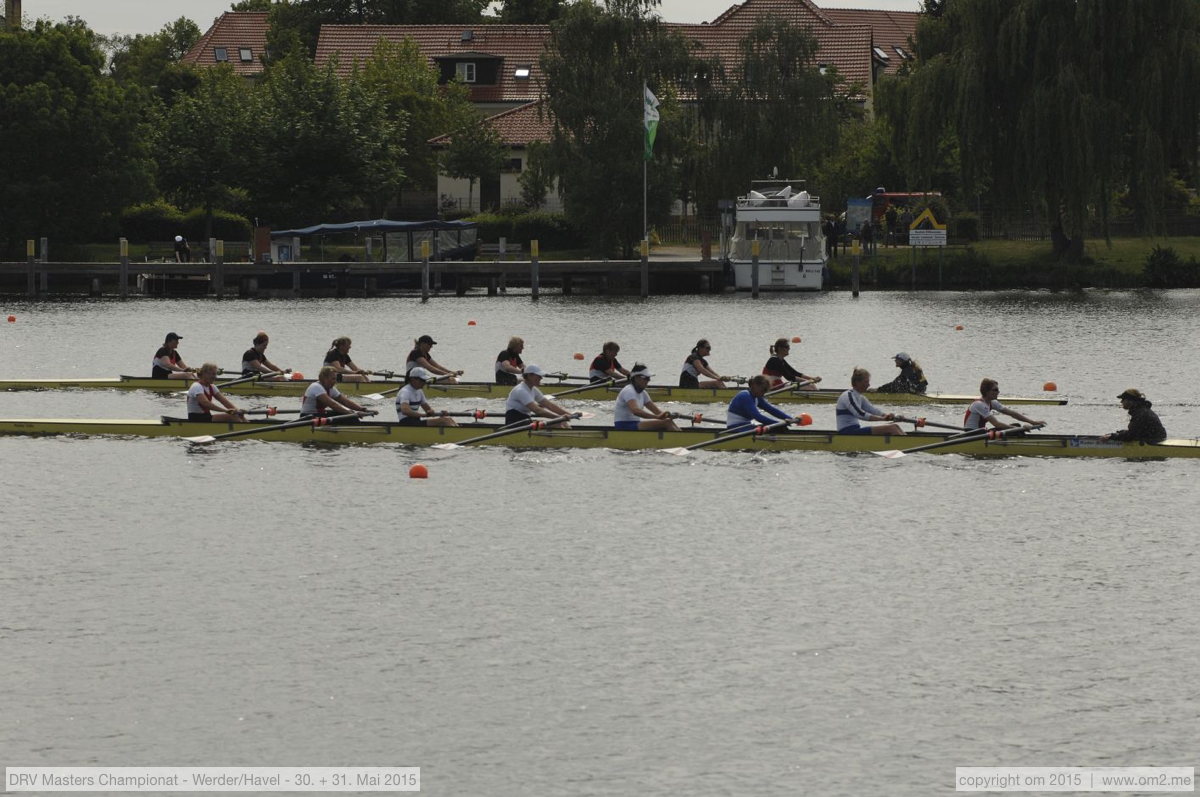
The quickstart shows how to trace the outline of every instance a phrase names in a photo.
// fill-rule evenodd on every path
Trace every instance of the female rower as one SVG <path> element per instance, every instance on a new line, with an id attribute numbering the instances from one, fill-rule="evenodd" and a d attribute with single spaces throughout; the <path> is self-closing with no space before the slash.
<path id="1" fill-rule="evenodd" d="M 892 381 L 874 388 L 874 392 L 887 393 L 911 393 L 924 394 L 927 389 L 927 381 L 920 365 L 906 353 L 902 352 L 893 357 L 895 364 L 900 370 L 900 374 Z"/>
<path id="2" fill-rule="evenodd" d="M 543 369 L 536 365 L 531 364 L 525 367 L 521 381 L 511 390 L 506 403 L 505 426 L 526 423 L 532 421 L 534 416 L 554 418 L 571 414 L 541 392 L 539 386 L 545 373 Z M 554 425 L 558 429 L 569 428 L 567 422 Z"/>
<path id="3" fill-rule="evenodd" d="M 592 361 L 589 371 L 589 378 L 591 382 L 602 382 L 611 379 L 629 378 L 630 372 L 621 366 L 616 357 L 621 347 L 615 342 L 609 341 L 603 344 L 602 353 Z"/>
<path id="4" fill-rule="evenodd" d="M 441 414 L 435 413 L 422 391 L 431 375 L 426 369 L 419 366 L 410 370 L 406 375 L 407 384 L 399 390 L 396 402 L 399 424 L 405 426 L 458 426 L 457 422 L 443 411 Z"/>
<path id="5" fill-rule="evenodd" d="M 495 364 L 495 382 L 499 385 L 513 386 L 517 384 L 519 376 L 523 373 L 524 364 L 521 356 L 524 346 L 523 338 L 514 336 L 510 340 L 506 349 L 498 354 Z"/>
<path id="6" fill-rule="evenodd" d="M 863 394 L 869 387 L 870 374 L 865 368 L 855 368 L 852 373 L 851 389 L 844 391 L 836 403 L 836 412 L 837 430 L 839 434 L 872 435 L 904 435 L 905 433 L 898 423 L 891 423 L 874 427 L 862 425 L 860 421 L 893 421 L 896 416 L 892 413 L 885 413 L 873 405 Z"/>
<path id="7" fill-rule="evenodd" d="M 629 382 L 619 393 L 614 407 L 614 427 L 618 430 L 654 430 L 679 431 L 678 427 L 670 417 L 670 413 L 660 410 L 650 398 L 646 388 L 653 376 L 644 364 L 636 364 L 630 373 Z"/>
<path id="8" fill-rule="evenodd" d="M 813 390 L 817 389 L 814 383 L 821 382 L 821 376 L 807 376 L 792 367 L 786 360 L 790 350 L 790 344 L 786 338 L 779 338 L 769 349 L 771 356 L 763 367 L 762 374 L 770 378 L 770 385 L 772 389 L 782 387 L 789 381 L 794 383 L 809 382 L 810 384 L 802 385 L 799 389 Z"/>
<path id="9" fill-rule="evenodd" d="M 377 415 L 376 411 L 368 410 L 340 392 L 335 386 L 339 372 L 331 364 L 320 368 L 317 380 L 309 386 L 303 397 L 300 418 L 306 418 L 357 413 L 368 415 Z M 359 417 L 345 418 L 343 422 L 357 422 Z"/>
<path id="10" fill-rule="evenodd" d="M 464 373 L 460 370 L 456 371 L 448 369 L 431 358 L 431 347 L 437 344 L 430 335 L 423 335 L 414 342 L 414 348 L 408 355 L 406 359 L 406 372 L 418 367 L 422 368 L 428 371 L 431 377 L 436 376 L 448 377 L 440 380 L 443 383 L 458 383 L 456 377 Z"/>
<path id="11" fill-rule="evenodd" d="M 194 422 L 243 422 L 247 420 L 244 413 L 228 400 L 214 383 L 218 373 L 218 366 L 213 363 L 204 363 L 199 370 L 197 381 L 190 386 L 187 393 L 188 420 Z"/>
<path id="12" fill-rule="evenodd" d="M 170 332 L 166 336 L 163 344 L 157 351 L 153 358 L 151 378 L 158 379 L 196 379 L 196 374 L 182 360 L 177 350 L 178 342 L 182 338 L 176 332 Z"/>
<path id="13" fill-rule="evenodd" d="M 727 409 L 727 430 L 746 428 L 755 422 L 767 425 L 775 422 L 768 414 L 779 420 L 795 421 L 796 419 L 766 400 L 765 395 L 771 384 L 769 378 L 763 375 L 755 375 L 750 378 L 746 388 L 734 396 Z"/>
<path id="14" fill-rule="evenodd" d="M 686 388 L 722 388 L 726 387 L 724 378 L 710 368 L 705 357 L 711 353 L 711 344 L 705 339 L 700 339 L 685 360 L 679 379 L 679 386 Z M 705 381 L 700 381 L 701 376 L 708 377 Z"/>
<path id="15" fill-rule="evenodd" d="M 287 371 L 271 362 L 265 355 L 265 350 L 269 342 L 269 337 L 265 331 L 259 331 L 252 342 L 252 347 L 243 354 L 242 369 L 242 376 L 252 376 L 260 373 L 274 375 L 260 378 L 268 380 L 276 380 L 287 379 Z"/>
<path id="16" fill-rule="evenodd" d="M 323 366 L 333 368 L 336 382 L 364 382 L 369 381 L 369 376 L 372 372 L 368 370 L 360 369 L 351 359 L 349 353 L 352 343 L 351 338 L 343 336 L 335 339 L 332 343 L 331 348 L 325 357 Z"/>
<path id="17" fill-rule="evenodd" d="M 984 429 L 990 423 L 997 429 L 1008 429 L 1010 425 L 998 420 L 997 414 L 1001 413 L 1012 417 L 1021 422 L 1032 425 L 1044 425 L 1043 421 L 1036 421 L 1014 410 L 1007 408 L 998 400 L 999 388 L 997 381 L 990 378 L 985 378 L 981 381 L 980 388 L 981 398 L 974 401 L 968 408 L 964 415 L 964 427 L 968 430 L 977 430 Z"/>

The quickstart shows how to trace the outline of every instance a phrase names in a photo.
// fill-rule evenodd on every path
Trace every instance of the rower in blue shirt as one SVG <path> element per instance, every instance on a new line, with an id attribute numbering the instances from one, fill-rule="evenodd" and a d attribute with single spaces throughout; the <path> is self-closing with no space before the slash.
<path id="1" fill-rule="evenodd" d="M 755 375 L 749 379 L 747 389 L 740 391 L 731 401 L 727 411 L 727 430 L 744 429 L 756 421 L 765 425 L 775 423 L 779 420 L 796 421 L 795 417 L 788 414 L 766 400 L 765 395 L 770 385 L 770 379 L 763 375 Z M 764 412 L 774 417 L 769 417 Z"/>

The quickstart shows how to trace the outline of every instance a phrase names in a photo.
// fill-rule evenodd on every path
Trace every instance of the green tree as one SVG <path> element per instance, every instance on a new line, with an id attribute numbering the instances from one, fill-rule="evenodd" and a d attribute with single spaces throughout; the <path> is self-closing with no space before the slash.
<path id="1" fill-rule="evenodd" d="M 289 52 L 292 45 L 298 42 L 311 58 L 315 52 L 321 24 L 477 24 L 483 21 L 482 13 L 491 0 L 294 0 L 273 4 L 270 8 L 271 31 L 269 37 L 273 52 Z"/>
<path id="2" fill-rule="evenodd" d="M 566 4 L 564 0 L 503 0 L 499 16 L 501 22 L 507 24 L 549 24 L 560 17 Z"/>
<path id="3" fill-rule="evenodd" d="M 997 3 L 987 0 L 935 4 L 936 14 L 920 21 L 916 38 L 917 67 L 880 105 L 898 135 L 897 147 L 920 173 L 931 174 L 946 132 L 960 149 L 963 189 L 971 195 L 989 188 L 1011 208 L 1036 207 L 1051 222 L 1055 251 L 1069 257 L 1078 256 L 1089 220 L 1097 219 L 1107 238 L 1111 196 L 1126 186 L 1140 228 L 1149 232 L 1160 225 L 1172 170 L 1196 176 L 1200 97 L 1193 88 L 1200 75 L 1200 6 L 1193 0 L 1164 0 L 1151 4 L 1128 0 L 1078 0 L 1072 3 L 1038 0 Z"/>
<path id="4" fill-rule="evenodd" d="M 120 87 L 103 73 L 105 59 L 95 34 L 78 20 L 53 25 L 41 20 L 30 29 L 0 34 L 0 152 L 4 153 L 3 175 L 0 179 L 0 241 L 13 242 L 44 235 L 74 242 L 115 234 L 116 213 L 123 207 L 153 197 L 153 162 L 150 156 L 150 133 L 145 94 Z"/>
<path id="5" fill-rule="evenodd" d="M 452 178 L 469 180 L 468 208 L 472 207 L 473 188 L 476 181 L 494 175 L 498 175 L 506 156 L 506 150 L 496 130 L 480 117 L 469 122 L 452 133 L 451 140 L 442 161 L 443 171 Z"/>
<path id="6" fill-rule="evenodd" d="M 533 141 L 528 146 L 524 168 L 518 178 L 523 203 L 530 209 L 539 209 L 545 202 L 546 196 L 554 187 L 554 177 L 548 163 L 549 154 L 545 142 Z"/>
<path id="7" fill-rule="evenodd" d="M 665 216 L 673 194 L 674 164 L 680 140 L 675 87 L 677 76 L 689 74 L 690 59 L 686 42 L 651 13 L 658 0 L 605 0 L 603 6 L 581 1 L 567 7 L 562 17 L 551 26 L 551 38 L 541 63 L 546 76 L 546 109 L 553 126 L 549 157 L 562 194 L 567 215 L 581 229 L 586 230 L 594 250 L 607 253 L 618 249 L 628 258 L 643 232 L 643 86 L 648 84 L 660 99 L 660 119 L 653 163 L 649 165 L 648 205 L 651 218 Z"/>
<path id="8" fill-rule="evenodd" d="M 205 212 L 205 238 L 211 237 L 214 211 L 229 206 L 235 191 L 244 186 L 245 180 L 255 165 L 249 157 L 247 144 L 255 135 L 249 85 L 226 64 L 203 71 L 197 91 L 193 94 L 180 94 L 164 114 L 159 163 L 160 186 L 179 207 L 201 207 Z"/>
<path id="9" fill-rule="evenodd" d="M 806 30 L 798 29 L 775 17 L 757 23 L 740 43 L 738 59 L 730 63 L 710 62 L 698 87 L 697 146 L 692 155 L 699 161 L 690 167 L 696 196 L 702 207 L 711 207 L 717 200 L 745 193 L 751 178 L 765 178 L 776 172 L 783 177 L 810 178 L 837 153 L 841 117 L 859 118 L 854 105 L 843 98 L 862 89 L 856 86 L 840 86 L 836 71 L 820 72 L 817 61 L 817 42 Z"/>
<path id="10" fill-rule="evenodd" d="M 138 86 L 156 93 L 162 101 L 169 102 L 176 91 L 192 92 L 199 86 L 196 71 L 181 64 L 181 60 L 201 36 L 200 28 L 189 19 L 183 17 L 165 26 L 157 34 L 113 37 L 109 44 L 113 48 L 110 71 L 117 83 L 123 86 Z"/>

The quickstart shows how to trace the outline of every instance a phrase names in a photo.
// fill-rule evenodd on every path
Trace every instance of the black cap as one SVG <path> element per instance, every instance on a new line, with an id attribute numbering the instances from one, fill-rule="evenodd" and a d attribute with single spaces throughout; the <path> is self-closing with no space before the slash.
<path id="1" fill-rule="evenodd" d="M 1128 388 L 1116 397 L 1119 399 L 1129 399 L 1135 401 L 1145 401 L 1146 399 L 1145 395 L 1140 390 L 1133 388 Z"/>
<path id="2" fill-rule="evenodd" d="M 436 341 L 432 337 L 428 335 L 423 335 L 418 339 L 418 343 L 424 343 L 432 345 L 436 345 Z"/>
<path id="3" fill-rule="evenodd" d="M 181 340 L 182 336 L 175 332 L 169 332 L 165 338 L 166 341 L 175 340 Z"/>

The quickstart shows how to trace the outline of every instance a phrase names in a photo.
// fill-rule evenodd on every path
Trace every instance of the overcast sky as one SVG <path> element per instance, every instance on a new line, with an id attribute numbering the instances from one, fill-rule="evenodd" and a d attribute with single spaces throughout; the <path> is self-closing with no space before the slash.
<path id="1" fill-rule="evenodd" d="M 185 16 L 197 23 L 202 31 L 207 30 L 212 21 L 231 6 L 230 0 L 118 0 L 111 2 L 103 0 L 23 0 L 23 14 L 26 19 L 49 18 L 57 21 L 69 16 L 82 17 L 94 31 L 105 34 L 128 34 L 153 33 L 181 16 Z M 675 22 L 699 22 L 711 20 L 733 4 L 735 0 L 663 0 L 658 10 L 665 20 Z M 828 7 L 870 8 L 917 11 L 920 6 L 919 0 L 818 0 L 818 6 Z"/>

